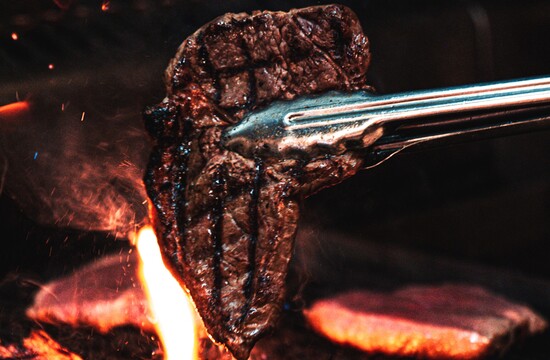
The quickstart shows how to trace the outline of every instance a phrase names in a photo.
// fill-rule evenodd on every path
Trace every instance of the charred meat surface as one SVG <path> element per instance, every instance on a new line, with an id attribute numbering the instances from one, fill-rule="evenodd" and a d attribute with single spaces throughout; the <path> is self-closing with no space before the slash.
<path id="1" fill-rule="evenodd" d="M 224 344 L 238 360 L 247 358 L 255 342 L 276 324 L 285 294 L 285 279 L 297 226 L 301 199 L 321 189 L 338 183 L 357 172 L 363 161 L 357 154 L 349 153 L 328 158 L 251 160 L 221 147 L 220 137 L 224 128 L 240 121 L 245 113 L 279 99 L 290 100 L 297 96 L 333 90 L 350 91 L 367 88 L 365 76 L 369 61 L 369 44 L 355 15 L 346 6 L 330 5 L 280 12 L 264 12 L 227 14 L 205 25 L 185 40 L 166 71 L 167 96 L 160 104 L 145 111 L 146 127 L 156 142 L 144 180 L 152 206 L 152 217 L 165 261 L 173 273 L 188 290 L 212 338 Z"/>

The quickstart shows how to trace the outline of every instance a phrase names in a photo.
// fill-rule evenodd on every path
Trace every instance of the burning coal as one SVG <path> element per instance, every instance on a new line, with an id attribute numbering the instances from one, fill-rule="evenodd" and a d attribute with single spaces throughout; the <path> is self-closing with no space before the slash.
<path id="1" fill-rule="evenodd" d="M 13 345 L 3 346 L 0 341 L 0 359 L 37 359 L 60 360 L 83 360 L 80 356 L 72 353 L 68 350 L 64 348 L 56 342 L 45 332 L 41 330 L 35 330 L 30 333 L 28 337 L 23 340 L 23 346 L 19 348 Z"/>

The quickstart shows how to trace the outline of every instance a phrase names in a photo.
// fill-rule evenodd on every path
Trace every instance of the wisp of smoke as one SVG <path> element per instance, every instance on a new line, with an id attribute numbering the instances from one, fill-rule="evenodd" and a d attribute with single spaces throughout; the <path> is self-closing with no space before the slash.
<path id="1" fill-rule="evenodd" d="M 96 111 L 85 113 L 78 109 L 62 105 L 53 109 L 35 104 L 31 115 L 16 127 L 0 132 L 1 170 L 3 187 L 29 217 L 42 224 L 96 231 L 107 231 L 123 235 L 144 223 L 147 216 L 146 196 L 142 178 L 150 147 L 149 141 L 142 124 L 141 114 L 135 110 L 125 111 L 119 110 L 115 113 L 106 115 Z"/>

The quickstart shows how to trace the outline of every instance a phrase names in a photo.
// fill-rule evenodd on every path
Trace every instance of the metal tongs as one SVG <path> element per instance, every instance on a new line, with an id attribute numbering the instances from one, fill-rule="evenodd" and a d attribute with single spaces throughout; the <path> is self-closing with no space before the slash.
<path id="1" fill-rule="evenodd" d="M 299 158 L 342 153 L 349 150 L 366 151 L 371 166 L 412 145 L 447 143 L 457 139 L 499 135 L 550 127 L 550 77 L 533 78 L 464 86 L 434 90 L 417 91 L 386 95 L 377 95 L 364 91 L 351 93 L 331 92 L 322 95 L 305 97 L 290 101 L 275 102 L 266 108 L 249 113 L 241 122 L 225 131 L 222 140 L 226 147 L 247 157 L 282 157 Z"/>

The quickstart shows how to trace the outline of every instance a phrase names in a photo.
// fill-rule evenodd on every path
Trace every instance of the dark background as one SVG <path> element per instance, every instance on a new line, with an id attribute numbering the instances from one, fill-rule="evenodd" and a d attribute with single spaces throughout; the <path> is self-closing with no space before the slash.
<path id="1" fill-rule="evenodd" d="M 56 127 L 60 103 L 71 104 L 64 116 L 79 122 L 82 111 L 86 113 L 86 125 L 122 116 L 135 129 L 141 129 L 141 109 L 163 98 L 162 72 L 181 41 L 198 27 L 225 12 L 251 11 L 257 9 L 281 10 L 331 2 L 325 1 L 109 1 L 107 11 L 102 11 L 101 1 L 3 1 L 0 7 L 0 106 L 21 99 L 30 99 L 36 104 L 29 123 L 1 123 L 3 151 L 11 156 L 0 201 L 0 280 L 9 274 L 29 274 L 43 279 L 69 271 L 75 265 L 122 247 L 115 234 L 95 230 L 94 219 L 85 228 L 79 223 L 58 221 L 50 209 L 58 204 L 44 196 L 28 197 L 37 188 L 51 186 L 44 179 L 67 171 L 85 158 L 66 162 L 50 158 L 52 164 L 33 174 L 31 157 L 43 143 L 57 141 L 41 128 L 33 128 L 36 121 L 53 122 Z M 402 154 L 308 200 L 305 205 L 304 220 L 320 229 L 330 229 L 355 235 L 375 242 L 395 244 L 436 254 L 518 270 L 537 277 L 550 278 L 549 254 L 546 250 L 550 237 L 550 135 L 547 131 Z M 372 58 L 368 81 L 383 93 L 548 74 L 550 69 L 550 3 L 546 1 L 451 1 L 360 0 L 339 2 L 351 7 L 358 15 L 371 42 Z M 36 147 L 7 145 L 14 128 L 32 138 Z M 143 145 L 126 148 L 138 168 L 144 164 L 143 149 L 148 140 L 143 136 Z M 83 199 L 78 190 L 66 189 L 64 199 L 69 203 L 80 203 Z M 120 141 L 126 134 L 105 131 L 105 143 Z M 90 162 L 103 161 L 90 151 Z M 13 160 L 13 153 L 19 154 L 21 161 Z M 12 33 L 17 33 L 18 41 L 12 40 Z M 24 175 L 14 169 L 25 169 Z"/>

